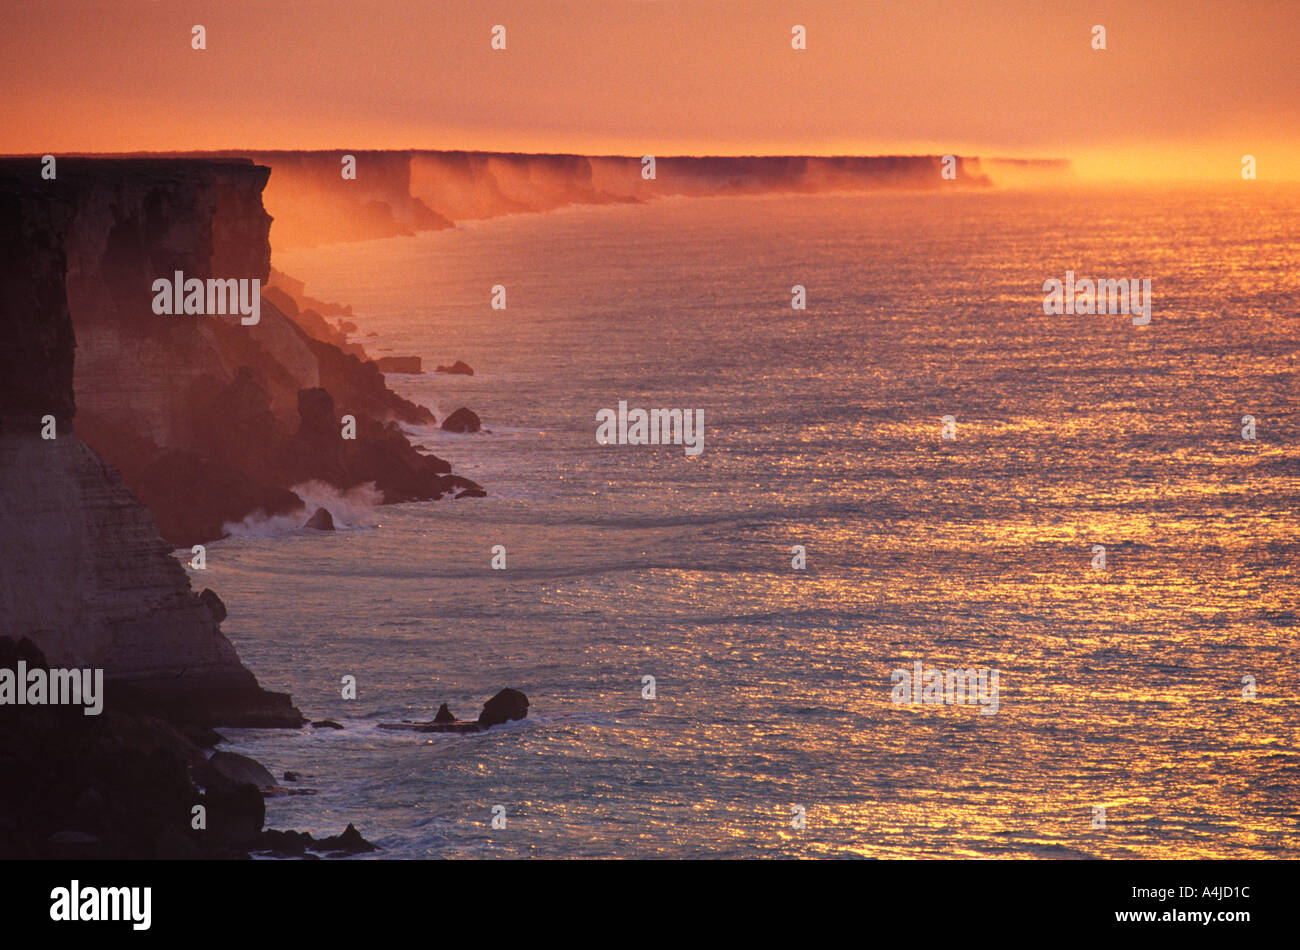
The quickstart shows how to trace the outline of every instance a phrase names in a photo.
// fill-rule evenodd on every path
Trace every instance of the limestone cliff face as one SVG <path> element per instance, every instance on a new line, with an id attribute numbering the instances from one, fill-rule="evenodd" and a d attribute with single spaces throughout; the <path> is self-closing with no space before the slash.
<path id="1" fill-rule="evenodd" d="M 342 151 L 238 153 L 271 166 L 273 173 L 266 194 L 267 207 L 276 218 L 272 238 L 281 247 L 363 239 L 450 227 L 455 222 L 523 212 L 540 212 L 571 205 L 645 201 L 659 197 L 874 191 L 888 189 L 933 190 L 943 187 L 988 187 L 993 183 L 977 158 L 957 157 L 954 181 L 943 179 L 941 156 L 804 157 L 800 156 L 718 157 L 659 157 L 654 180 L 643 179 L 641 157 L 439 151 L 356 152 L 357 179 L 345 181 L 340 174 Z"/>
<path id="2" fill-rule="evenodd" d="M 155 316 L 152 310 L 152 282 L 180 270 L 188 277 L 222 276 L 265 279 L 270 264 L 269 219 L 258 198 L 269 172 L 247 163 L 212 163 L 202 178 L 193 174 L 192 163 L 141 160 L 116 163 L 112 175 L 102 173 L 103 163 L 64 160 L 58 185 L 74 197 L 76 209 L 67 237 L 67 296 L 78 340 L 76 391 L 80 411 L 135 430 L 158 445 L 191 447 L 196 437 L 188 415 L 175 409 L 189 402 L 194 380 L 202 374 L 233 378 L 223 356 L 217 321 Z M 272 316 L 264 333 L 275 334 L 278 322 Z M 307 385 L 318 384 L 304 368 Z M 239 319 L 231 316 L 224 323 L 233 327 Z"/>
<path id="3" fill-rule="evenodd" d="M 245 159 L 60 159 L 57 180 L 42 183 L 41 200 L 63 207 L 67 221 L 61 247 L 66 275 L 66 304 L 78 342 L 74 387 L 79 435 L 121 472 L 129 488 L 155 513 L 162 536 L 177 547 L 221 538 L 224 525 L 257 513 L 288 514 L 304 508 L 292 486 L 316 478 L 345 489 L 373 480 L 388 501 L 435 499 L 461 485 L 445 462 L 415 450 L 393 423 L 434 424 L 433 414 L 389 391 L 377 367 L 335 340 L 320 338 L 321 316 L 299 311 L 292 297 L 272 291 L 262 296 L 259 323 L 244 326 L 240 314 L 160 315 L 153 312 L 153 281 L 181 272 L 186 279 L 259 280 L 264 289 L 269 275 L 271 219 L 261 201 L 270 171 Z M 359 438 L 346 446 L 304 453 L 300 393 L 327 389 L 338 414 L 357 418 Z M 37 161 L 0 163 L 17 180 L 39 168 Z M 34 291 L 21 285 L 7 292 L 31 297 Z"/>
<path id="4" fill-rule="evenodd" d="M 154 226 L 171 235 L 186 233 L 177 223 L 223 173 L 195 168 L 168 183 L 174 204 L 148 199 L 148 188 L 136 193 L 141 204 L 131 205 L 131 171 L 86 167 L 76 185 L 41 181 L 36 162 L 0 162 L 0 361 L 0 633 L 31 639 L 55 666 L 102 667 L 121 696 L 124 685 L 132 700 L 181 720 L 234 725 L 297 725 L 303 720 L 286 695 L 264 692 L 247 669 L 158 533 L 153 515 L 126 486 L 120 474 L 75 434 L 74 331 L 65 277 L 76 266 L 78 280 L 97 283 L 108 307 L 124 306 L 123 320 L 131 319 L 132 283 L 121 281 L 110 264 L 119 257 L 128 263 L 133 256 L 113 250 L 117 242 L 138 243 L 144 236 L 121 226 L 126 205 L 144 211 L 140 227 Z M 90 268 L 91 252 L 76 243 L 89 233 L 106 235 L 101 266 Z M 125 381 L 134 369 L 124 362 L 118 372 Z"/>
<path id="5" fill-rule="evenodd" d="M 568 205 L 650 200 L 658 197 L 863 192 L 891 189 L 932 190 L 944 187 L 988 187 L 991 183 L 977 159 L 957 157 L 954 181 L 943 179 L 941 156 L 804 157 L 796 156 L 725 157 L 658 157 L 654 179 L 643 179 L 640 157 L 555 155 L 521 155 L 463 152 L 415 152 L 411 154 L 411 185 L 413 194 L 441 214 L 456 221 L 524 211 L 544 211 Z"/>
<path id="6" fill-rule="evenodd" d="M 409 155 L 399 152 L 345 150 L 325 152 L 280 151 L 232 153 L 273 168 L 273 175 L 265 193 L 265 202 L 278 221 L 272 236 L 279 247 L 306 246 L 361 240 L 452 227 L 451 221 L 427 207 L 411 190 Z M 355 159 L 355 177 L 344 179 L 342 157 L 346 154 Z"/>
<path id="7" fill-rule="evenodd" d="M 160 538 L 152 514 L 131 494 L 117 472 L 68 430 L 51 441 L 26 433 L 0 433 L 0 491 L 6 502 L 0 516 L 4 568 L 0 592 L 5 632 L 32 638 L 54 666 L 103 667 L 107 676 L 132 677 L 221 674 L 240 670 L 239 657 L 190 586 L 186 573 Z"/>
<path id="8" fill-rule="evenodd" d="M 640 156 L 597 156 L 459 151 L 336 151 L 230 151 L 186 154 L 204 158 L 249 159 L 273 170 L 265 191 L 265 206 L 275 219 L 271 241 L 281 248 L 364 240 L 452 227 L 455 222 L 523 212 L 540 212 L 571 205 L 646 201 L 661 197 L 776 194 L 859 193 L 883 190 L 925 190 L 979 188 L 1027 182 L 1040 185 L 1070 176 L 1069 162 L 1050 160 L 989 160 L 955 155 L 955 178 L 944 178 L 942 155 L 877 156 L 657 156 L 655 179 L 643 179 Z M 354 158 L 356 178 L 343 178 L 343 156 Z"/>

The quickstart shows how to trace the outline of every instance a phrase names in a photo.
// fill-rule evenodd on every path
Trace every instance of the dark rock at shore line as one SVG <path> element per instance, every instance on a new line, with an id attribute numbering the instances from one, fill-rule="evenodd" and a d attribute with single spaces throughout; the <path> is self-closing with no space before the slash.
<path id="1" fill-rule="evenodd" d="M 316 839 L 309 833 L 290 831 L 267 830 L 262 832 L 253 850 L 279 857 L 290 857 L 313 858 L 309 851 L 330 852 L 330 857 L 341 855 L 364 853 L 380 850 L 377 846 L 363 838 L 353 824 L 349 823 L 345 830 L 339 835 Z"/>
<path id="2" fill-rule="evenodd" d="M 220 743 L 225 741 L 224 737 L 214 729 L 197 723 L 179 723 L 174 725 L 179 733 L 199 747 L 207 749 L 213 748 Z"/>
<path id="3" fill-rule="evenodd" d="M 212 745 L 213 727 L 248 728 L 299 728 L 308 721 L 293 704 L 290 695 L 261 689 L 252 673 L 244 670 L 197 678 L 183 671 L 182 675 L 128 682 L 117 680 L 105 682 L 106 705 L 119 711 L 153 716 L 165 720 L 177 730 L 199 730 L 192 741 L 202 745 Z"/>
<path id="4" fill-rule="evenodd" d="M 520 691 L 512 688 L 505 688 L 486 702 L 478 720 L 486 729 L 513 720 L 526 718 L 528 711 L 529 701 L 526 695 Z"/>
<path id="5" fill-rule="evenodd" d="M 237 784 L 250 784 L 260 789 L 274 788 L 276 783 L 271 773 L 255 760 L 239 754 L 225 751 L 216 751 L 208 759 L 205 766 L 196 771 L 196 776 L 202 785 L 210 782 L 221 784 L 212 778 L 208 769 Z"/>
<path id="6" fill-rule="evenodd" d="M 353 853 L 372 852 L 378 850 L 377 846 L 363 838 L 353 824 L 349 823 L 341 835 L 318 839 L 319 850 L 332 850 Z"/>
<path id="7" fill-rule="evenodd" d="M 461 433 L 479 432 L 481 428 L 481 420 L 477 414 L 465 407 L 460 407 L 443 420 L 441 428 L 446 431 Z"/>
<path id="8" fill-rule="evenodd" d="M 480 498 L 487 497 L 487 492 L 482 489 L 465 489 L 455 495 L 453 500 L 458 500 L 462 498 Z"/>
<path id="9" fill-rule="evenodd" d="M 457 359 L 451 366 L 441 365 L 436 367 L 435 372 L 445 374 L 474 375 L 474 370 L 467 364 Z"/>
<path id="10" fill-rule="evenodd" d="M 444 476 L 443 489 L 447 493 L 469 490 L 483 490 L 483 487 L 478 483 L 470 479 L 461 476 L 453 475 Z"/>
<path id="11" fill-rule="evenodd" d="M 374 360 L 381 372 L 399 374 L 422 374 L 422 359 L 417 356 L 385 356 Z"/>
<path id="12" fill-rule="evenodd" d="M 273 464 L 290 485 L 315 480 L 346 488 L 370 482 L 381 490 L 385 503 L 438 499 L 445 493 L 444 480 L 451 470 L 450 463 L 414 448 L 396 423 L 382 423 L 347 406 L 338 406 L 330 392 L 320 388 L 299 390 L 297 398 L 300 421 L 297 433 L 280 445 Z M 341 439 L 340 419 L 346 415 L 355 418 L 356 439 Z"/>
<path id="13" fill-rule="evenodd" d="M 262 832 L 254 850 L 260 853 L 268 853 L 276 857 L 302 857 L 306 855 L 307 843 L 312 840 L 310 834 L 296 831 L 283 831 L 268 829 Z"/>
<path id="14" fill-rule="evenodd" d="M 286 770 L 283 774 L 283 780 L 287 782 L 295 782 L 299 780 L 299 774 L 291 770 Z"/>
<path id="15" fill-rule="evenodd" d="M 341 730 L 345 727 L 332 720 L 324 719 L 323 720 L 313 721 L 311 724 L 313 728 L 327 728 L 337 730 Z"/>
<path id="16" fill-rule="evenodd" d="M 228 612 L 221 598 L 215 592 L 207 587 L 198 595 L 200 601 L 209 611 L 215 622 L 220 623 L 227 618 Z"/>
<path id="17" fill-rule="evenodd" d="M 80 706 L 0 705 L 0 818 L 0 859 L 94 858 L 124 859 L 248 857 L 244 844 L 261 830 L 265 807 L 257 787 L 232 781 L 214 769 L 207 769 L 208 786 L 200 790 L 195 777 L 207 764 L 202 750 L 164 720 L 149 714 L 119 707 L 109 698 L 99 716 L 86 716 Z M 43 653 L 29 641 L 0 636 L 0 668 L 13 668 L 21 658 L 32 668 L 49 669 Z M 192 828 L 195 804 L 204 806 L 207 829 Z"/>
<path id="18" fill-rule="evenodd" d="M 205 789 L 201 802 L 206 810 L 206 833 L 217 841 L 247 850 L 253 846 L 261 834 L 265 820 L 265 801 L 261 792 L 255 785 L 216 782 Z"/>
<path id="19" fill-rule="evenodd" d="M 310 517 L 304 525 L 304 527 L 322 531 L 331 531 L 335 530 L 335 526 L 333 518 L 328 509 L 321 507 Z"/>
<path id="20" fill-rule="evenodd" d="M 454 719 L 445 703 L 441 705 L 438 714 L 433 721 L 405 721 L 398 723 L 380 723 L 378 727 L 388 730 L 427 733 L 478 733 L 508 721 L 526 718 L 529 702 L 525 694 L 513 688 L 505 688 L 487 701 L 478 719 L 471 721 Z"/>

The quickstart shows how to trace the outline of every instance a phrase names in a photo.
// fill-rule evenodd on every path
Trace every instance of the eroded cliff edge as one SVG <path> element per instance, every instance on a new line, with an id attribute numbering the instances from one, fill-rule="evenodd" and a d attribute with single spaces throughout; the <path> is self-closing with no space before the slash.
<path id="1" fill-rule="evenodd" d="M 158 534 L 154 516 L 129 489 L 120 474 L 73 431 L 76 414 L 76 334 L 69 298 L 70 248 L 87 217 L 101 217 L 110 233 L 121 218 L 122 182 L 139 171 L 117 171 L 118 162 L 87 164 L 76 184 L 43 181 L 31 163 L 0 164 L 0 634 L 30 638 L 53 666 L 103 668 L 115 704 L 162 713 L 176 722 L 200 725 L 297 726 L 304 720 L 287 695 L 263 690 L 225 637 L 211 608 L 192 590 L 187 575 Z M 222 175 L 189 163 L 190 169 L 172 171 L 171 189 L 196 195 Z M 151 226 L 172 235 L 184 229 L 175 220 L 184 211 L 154 203 L 147 206 Z M 128 361 L 120 370 L 125 386 L 140 378 Z"/>
<path id="2" fill-rule="evenodd" d="M 413 448 L 399 424 L 434 425 L 433 414 L 389 390 L 378 367 L 345 346 L 319 316 L 298 310 L 291 297 L 271 290 L 262 297 L 258 323 L 244 326 L 240 314 L 155 314 L 153 280 L 180 272 L 186 279 L 259 280 L 264 289 L 269 273 L 271 220 L 260 199 L 270 171 L 247 160 L 133 159 L 61 159 L 55 181 L 39 180 L 39 163 L 23 159 L 0 161 L 0 178 L 12 183 L 38 181 L 41 201 L 57 202 L 67 216 L 61 245 L 66 261 L 66 304 L 79 347 L 73 385 L 80 438 L 121 472 L 127 486 L 156 515 L 160 534 L 175 547 L 221 538 L 224 525 L 252 515 L 307 514 L 294 486 L 318 480 L 343 490 L 373 482 L 387 502 L 432 500 L 474 484 L 451 474 L 449 463 Z M 342 439 L 340 422 L 345 415 L 356 419 L 356 438 Z"/>

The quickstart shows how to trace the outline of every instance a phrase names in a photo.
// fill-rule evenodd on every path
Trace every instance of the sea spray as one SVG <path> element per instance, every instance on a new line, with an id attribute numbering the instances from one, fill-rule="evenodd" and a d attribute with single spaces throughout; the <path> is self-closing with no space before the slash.
<path id="1" fill-rule="evenodd" d="M 254 513 L 237 522 L 226 522 L 222 528 L 223 534 L 235 537 L 254 538 L 266 538 L 293 533 L 302 528 L 305 521 L 323 507 L 331 513 L 336 529 L 345 530 L 350 528 L 369 527 L 377 523 L 376 511 L 383 502 L 383 494 L 374 482 L 367 482 L 344 490 L 317 480 L 312 480 L 293 487 L 292 491 L 305 501 L 304 507 L 287 514 L 268 515 L 261 511 Z"/>

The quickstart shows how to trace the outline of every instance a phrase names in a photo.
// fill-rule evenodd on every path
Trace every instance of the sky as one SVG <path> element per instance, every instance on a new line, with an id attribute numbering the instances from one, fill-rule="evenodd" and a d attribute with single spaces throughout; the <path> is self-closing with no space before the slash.
<path id="1" fill-rule="evenodd" d="M 0 153 L 300 148 L 432 148 L 603 154 L 948 154 L 1071 158 L 1082 175 L 1142 178 L 1240 178 L 1241 156 L 1255 155 L 1260 180 L 1300 180 L 1300 0 L 1121 0 L 902 0 L 724 2 L 633 0 L 351 0 L 0 0 Z M 790 48 L 794 25 L 806 27 L 807 50 Z M 195 23 L 206 27 L 206 50 L 190 48 Z M 506 49 L 490 48 L 495 25 L 506 27 Z M 1092 49 L 1094 25 L 1106 27 L 1106 50 Z"/>

